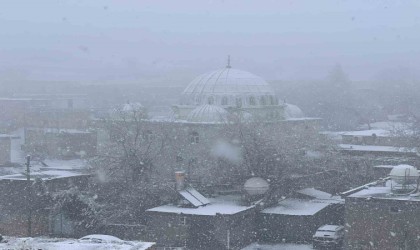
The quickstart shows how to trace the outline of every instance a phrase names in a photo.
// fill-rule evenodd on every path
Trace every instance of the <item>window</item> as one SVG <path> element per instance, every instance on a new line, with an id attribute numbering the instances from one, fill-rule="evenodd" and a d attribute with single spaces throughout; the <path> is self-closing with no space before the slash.
<path id="1" fill-rule="evenodd" d="M 265 106 L 266 104 L 267 106 L 266 100 L 267 99 L 263 96 L 261 97 L 260 98 L 260 104 Z"/>
<path id="2" fill-rule="evenodd" d="M 256 105 L 255 97 L 254 96 L 250 96 L 249 99 L 249 105 L 253 105 L 252 106 Z"/>
<path id="3" fill-rule="evenodd" d="M 222 96 L 221 105 L 228 105 L 228 99 L 225 95 L 223 98 Z"/>
<path id="4" fill-rule="evenodd" d="M 272 105 L 276 105 L 276 98 L 274 96 L 270 96 L 270 104 Z"/>
<path id="5" fill-rule="evenodd" d="M 197 163 L 197 158 L 191 158 L 190 160 L 189 158 L 188 165 L 188 166 L 192 166 L 192 167 L 196 165 Z"/>
<path id="6" fill-rule="evenodd" d="M 154 136 L 152 132 L 153 131 L 147 130 L 143 133 L 143 137 L 146 142 L 149 142 L 153 140 L 154 138 Z"/>
<path id="7" fill-rule="evenodd" d="M 201 103 L 201 98 L 200 97 L 196 97 L 195 99 L 195 103 L 196 105 L 200 105 Z"/>
<path id="8" fill-rule="evenodd" d="M 196 132 L 194 131 L 190 133 L 190 143 L 199 143 L 199 134 Z"/>
<path id="9" fill-rule="evenodd" d="M 236 100 L 236 106 L 239 107 L 237 108 L 242 107 L 242 99 L 239 97 L 237 97 Z"/>
<path id="10" fill-rule="evenodd" d="M 185 216 L 180 216 L 179 219 L 179 225 L 187 225 L 187 217 Z"/>
<path id="11" fill-rule="evenodd" d="M 210 96 L 209 98 L 208 96 L 208 103 L 209 105 L 213 105 L 214 103 L 214 97 Z"/>
<path id="12" fill-rule="evenodd" d="M 402 212 L 402 209 L 398 208 L 400 207 L 393 206 L 391 207 L 390 208 L 390 213 L 395 214 Z"/>
<path id="13" fill-rule="evenodd" d="M 176 162 L 179 163 L 183 162 L 183 157 L 179 155 L 177 155 L 176 158 Z"/>
<path id="14" fill-rule="evenodd" d="M 67 102 L 67 104 L 68 108 L 72 109 L 73 107 L 73 100 L 72 99 L 68 99 Z"/>

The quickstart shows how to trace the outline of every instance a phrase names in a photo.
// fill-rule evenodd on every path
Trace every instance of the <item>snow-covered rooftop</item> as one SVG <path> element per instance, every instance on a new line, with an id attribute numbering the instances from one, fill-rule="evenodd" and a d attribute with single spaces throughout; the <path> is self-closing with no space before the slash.
<path id="1" fill-rule="evenodd" d="M 319 199 L 331 199 L 332 195 L 328 193 L 318 190 L 314 188 L 303 188 L 305 189 L 298 190 L 297 193 L 309 196 L 310 197 L 316 198 Z"/>
<path id="2" fill-rule="evenodd" d="M 419 201 L 420 203 L 420 193 L 417 193 L 405 195 L 398 194 L 398 195 L 392 193 L 390 184 L 385 186 L 386 187 L 367 187 L 367 188 L 350 195 L 348 197 L 352 198 L 356 198 L 377 199 L 387 199 L 408 201 Z"/>
<path id="3" fill-rule="evenodd" d="M 351 151 L 372 152 L 383 152 L 404 153 L 417 153 L 417 150 L 414 148 L 400 147 L 384 146 L 368 145 L 364 145 L 344 144 L 339 144 L 338 146 L 343 150 L 347 151 Z"/>
<path id="4" fill-rule="evenodd" d="M 264 209 L 262 213 L 268 214 L 291 215 L 296 215 L 309 216 L 314 215 L 331 204 L 338 203 L 341 201 L 335 200 L 322 200 L 318 199 L 308 200 L 302 199 L 288 198 L 279 202 L 277 206 Z"/>
<path id="5" fill-rule="evenodd" d="M 304 116 L 304 114 L 302 110 L 297 106 L 292 104 L 286 103 L 285 106 L 284 110 L 285 116 L 286 119 L 303 118 Z"/>
<path id="6" fill-rule="evenodd" d="M 368 124 L 361 125 L 360 128 L 361 129 L 371 129 L 379 129 L 391 131 L 398 131 L 409 130 L 411 126 L 411 124 L 410 123 L 395 121 L 382 121 L 380 122 L 376 122 Z"/>
<path id="7" fill-rule="evenodd" d="M 312 244 L 302 244 L 286 243 L 272 244 L 268 244 L 252 243 L 241 250 L 312 250 Z"/>
<path id="8" fill-rule="evenodd" d="M 66 129 L 60 128 L 62 129 L 54 128 L 27 128 L 27 130 L 40 131 L 44 132 L 45 133 L 59 133 L 76 134 L 88 134 L 92 132 L 82 130 L 74 129 Z"/>
<path id="9" fill-rule="evenodd" d="M 388 137 L 392 136 L 392 135 L 391 131 L 382 129 L 371 129 L 373 130 L 369 130 L 351 131 L 341 132 L 341 135 L 344 136 L 359 136 L 364 137 L 376 135 L 378 137 Z"/>
<path id="10" fill-rule="evenodd" d="M 181 105 L 190 105 L 197 106 L 205 104 L 213 104 L 225 106 L 232 106 L 253 107 L 269 105 L 278 105 L 278 100 L 274 91 L 268 83 L 263 79 L 251 73 L 229 67 L 203 74 L 194 79 L 185 89 L 182 93 L 181 98 Z"/>
<path id="11" fill-rule="evenodd" d="M 252 208 L 255 206 L 244 206 L 239 204 L 240 197 L 231 195 L 221 196 L 213 198 L 209 198 L 210 204 L 196 208 L 191 208 L 179 207 L 175 205 L 170 204 L 157 207 L 146 210 L 149 212 L 154 212 L 169 213 L 178 214 L 199 215 L 214 216 L 217 214 L 230 215 L 235 214 Z"/>
<path id="12" fill-rule="evenodd" d="M 39 179 L 44 180 L 49 180 L 53 179 L 66 178 L 78 176 L 87 176 L 87 174 L 80 173 L 68 171 L 56 170 L 45 170 L 47 171 L 43 171 L 31 172 L 31 180 Z M 27 179 L 26 174 L 22 173 L 18 173 L 20 174 L 15 174 L 0 176 L 0 180 L 25 180 Z"/>
<path id="13" fill-rule="evenodd" d="M 33 249 L 56 250 L 72 250 L 76 249 L 81 250 L 107 250 L 111 249 L 120 250 L 129 250 L 133 249 L 140 250 L 146 250 L 153 249 L 154 244 L 156 243 L 150 242 L 128 241 L 99 243 L 100 242 L 90 242 L 82 241 L 75 239 L 49 238 L 39 237 L 34 238 L 7 238 L 7 242 L 0 243 L 0 249 Z"/>

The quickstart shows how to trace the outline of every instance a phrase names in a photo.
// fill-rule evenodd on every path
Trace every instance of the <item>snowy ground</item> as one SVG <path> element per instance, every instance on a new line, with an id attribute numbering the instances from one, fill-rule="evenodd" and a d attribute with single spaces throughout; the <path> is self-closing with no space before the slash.
<path id="1" fill-rule="evenodd" d="M 6 238 L 7 243 L 0 243 L 0 250 L 40 250 L 38 249 L 47 250 L 75 250 L 73 249 L 82 250 L 109 250 L 113 249 L 120 250 L 146 250 L 150 248 L 154 243 L 143 242 L 125 241 L 121 243 L 103 243 L 83 242 L 73 239 L 46 238 L 38 237 L 40 238 Z"/>
<path id="2" fill-rule="evenodd" d="M 308 244 L 294 244 L 290 243 L 272 244 L 262 244 L 254 243 L 250 245 L 249 245 L 241 250 L 313 250 L 312 245 Z"/>

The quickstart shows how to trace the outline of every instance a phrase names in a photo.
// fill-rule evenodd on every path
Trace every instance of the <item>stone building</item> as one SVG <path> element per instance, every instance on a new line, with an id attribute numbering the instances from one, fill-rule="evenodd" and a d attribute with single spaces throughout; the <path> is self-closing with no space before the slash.
<path id="1" fill-rule="evenodd" d="M 108 145 L 107 139 L 115 142 L 123 138 L 127 142 L 138 145 L 137 152 L 148 152 L 142 154 L 153 167 L 160 177 L 170 179 L 175 170 L 184 170 L 187 174 L 189 179 L 210 184 L 215 182 L 224 183 L 230 178 L 243 174 L 248 175 L 254 170 L 250 169 L 258 164 L 263 165 L 262 175 L 278 175 L 280 170 L 280 161 L 287 162 L 287 157 L 302 156 L 318 142 L 319 119 L 304 117 L 303 112 L 296 106 L 279 101 L 271 86 L 261 78 L 250 73 L 228 67 L 201 75 L 191 82 L 181 94 L 180 103 L 173 106 L 173 115 L 165 118 L 141 117 L 135 121 L 125 118 L 130 114 L 134 115 L 141 112 L 134 112 L 136 108 L 128 109 L 124 107 L 121 109 L 124 119 L 117 119 L 114 114 L 108 122 L 114 124 L 114 132 L 107 124 L 101 123 L 103 130 L 98 133 L 99 145 Z M 139 131 L 133 133 L 141 136 L 134 136 L 137 142 L 133 142 L 133 136 L 128 136 L 129 133 L 122 131 L 124 123 Z M 244 154 L 252 152 L 255 157 L 245 157 Z M 282 151 L 282 155 L 274 156 Z"/>
<path id="2" fill-rule="evenodd" d="M 38 128 L 26 128 L 24 138 L 25 139 L 24 148 L 27 153 L 38 156 L 62 159 L 66 158 L 67 159 L 89 157 L 94 156 L 96 153 L 97 140 L 96 136 L 96 132 L 73 129 Z"/>

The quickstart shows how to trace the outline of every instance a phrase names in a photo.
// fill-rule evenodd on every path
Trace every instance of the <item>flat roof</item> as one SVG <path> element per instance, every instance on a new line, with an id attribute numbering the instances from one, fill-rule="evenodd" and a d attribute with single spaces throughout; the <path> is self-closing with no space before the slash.
<path id="1" fill-rule="evenodd" d="M 417 153 L 417 150 L 414 148 L 400 147 L 386 146 L 366 145 L 343 144 L 342 144 L 337 145 L 343 150 L 348 151 L 370 152 L 382 152 L 403 153 Z"/>
<path id="2" fill-rule="evenodd" d="M 48 180 L 55 179 L 72 177 L 79 176 L 88 176 L 88 174 L 81 173 L 68 171 L 56 170 L 47 170 L 45 171 L 31 172 L 31 180 L 39 179 L 44 180 Z M 22 181 L 23 180 L 27 180 L 26 174 L 22 173 L 18 173 L 20 174 L 16 174 L 0 176 L 0 180 L 18 180 Z"/>
<path id="3" fill-rule="evenodd" d="M 371 130 L 367 130 L 353 131 L 349 131 L 341 132 L 341 135 L 346 136 L 363 136 L 361 137 L 371 136 L 374 134 L 379 137 L 389 137 L 392 135 L 390 131 L 389 130 L 379 129 L 373 129 Z"/>
<path id="4" fill-rule="evenodd" d="M 176 205 L 170 204 L 157 207 L 146 210 L 148 212 L 156 212 L 178 214 L 199 215 L 214 216 L 217 214 L 230 215 L 238 213 L 256 207 L 254 206 L 244 206 L 239 204 L 240 196 L 228 195 L 226 196 L 221 196 L 213 198 L 209 198 L 210 204 L 202 206 L 196 208 L 192 208 L 180 207 Z"/>
<path id="5" fill-rule="evenodd" d="M 314 188 L 303 188 L 305 189 L 298 190 L 297 193 L 311 197 L 321 199 L 331 199 L 332 195 L 332 194 L 319 190 L 318 190 Z"/>
<path id="6" fill-rule="evenodd" d="M 332 204 L 336 204 L 342 202 L 338 200 L 326 200 L 314 199 L 310 200 L 302 199 L 291 198 L 287 198 L 279 202 L 277 206 L 264 209 L 262 213 L 268 214 L 291 215 L 296 215 L 309 216 L 314 215 L 323 209 Z"/>
<path id="7" fill-rule="evenodd" d="M 368 187 L 348 196 L 350 198 L 356 198 L 377 199 L 398 200 L 407 201 L 420 201 L 420 193 L 410 194 L 407 195 L 395 194 L 392 193 L 390 185 L 388 185 L 384 187 Z"/>

